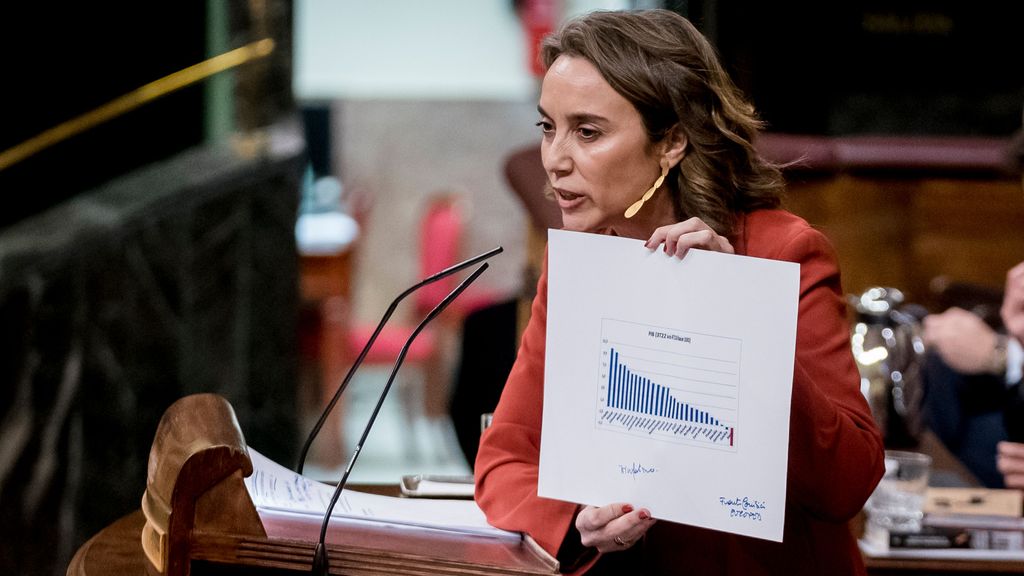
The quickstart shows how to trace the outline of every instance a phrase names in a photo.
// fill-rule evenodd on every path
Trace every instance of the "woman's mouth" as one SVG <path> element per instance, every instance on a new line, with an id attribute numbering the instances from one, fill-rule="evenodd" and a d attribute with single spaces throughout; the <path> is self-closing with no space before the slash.
<path id="1" fill-rule="evenodd" d="M 554 191 L 558 200 L 560 208 L 565 209 L 572 208 L 579 204 L 584 200 L 585 196 L 581 194 L 574 193 L 566 190 L 555 188 Z"/>

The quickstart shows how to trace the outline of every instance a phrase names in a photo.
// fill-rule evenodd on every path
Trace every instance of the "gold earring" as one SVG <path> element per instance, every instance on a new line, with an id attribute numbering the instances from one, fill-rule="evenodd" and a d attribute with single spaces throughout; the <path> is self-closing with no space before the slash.
<path id="1" fill-rule="evenodd" d="M 668 165 L 664 166 L 661 174 L 650 189 L 645 192 L 641 198 L 629 207 L 627 209 L 624 214 L 624 217 L 628 219 L 633 217 L 640 209 L 646 201 L 650 200 L 654 193 L 662 184 L 669 170 Z"/>

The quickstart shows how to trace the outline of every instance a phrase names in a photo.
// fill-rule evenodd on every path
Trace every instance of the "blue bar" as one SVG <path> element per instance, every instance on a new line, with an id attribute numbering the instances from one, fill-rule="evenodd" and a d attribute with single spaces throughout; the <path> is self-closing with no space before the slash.
<path id="1" fill-rule="evenodd" d="M 607 386 L 607 403 L 609 407 L 613 407 L 614 405 L 614 349 L 611 349 L 609 355 Z"/>
<path id="2" fill-rule="evenodd" d="M 617 408 L 621 407 L 621 386 L 620 367 L 616 362 L 615 373 L 615 406 L 613 406 Z"/>
<path id="3" fill-rule="evenodd" d="M 616 356 L 616 407 L 621 408 L 624 406 L 623 396 L 624 390 L 623 376 L 624 366 L 618 362 L 618 353 Z"/>
<path id="4" fill-rule="evenodd" d="M 623 378 L 622 384 L 623 388 L 623 401 L 620 405 L 625 411 L 630 409 L 630 370 L 624 366 L 619 370 L 622 370 Z"/>
<path id="5" fill-rule="evenodd" d="M 642 388 L 641 384 L 640 379 L 636 374 L 632 374 L 633 383 L 635 392 L 634 393 L 634 411 L 638 411 L 640 407 L 640 403 L 642 394 Z"/>
<path id="6" fill-rule="evenodd" d="M 642 411 L 643 391 L 643 382 L 641 377 L 637 374 L 633 374 L 634 381 L 637 392 L 636 402 L 636 406 L 635 411 Z"/>
<path id="7" fill-rule="evenodd" d="M 625 408 L 628 400 L 627 371 L 626 367 L 622 364 L 618 365 L 617 387 L 619 391 L 619 399 L 617 403 L 619 408 Z"/>
<path id="8" fill-rule="evenodd" d="M 609 407 L 617 407 L 618 401 L 619 390 L 618 389 L 618 368 L 617 363 L 611 373 L 610 371 L 612 381 L 613 383 L 611 387 L 614 393 L 610 396 Z"/>
<path id="9" fill-rule="evenodd" d="M 629 404 L 627 408 L 632 411 L 636 411 L 636 403 L 637 391 L 635 383 L 635 377 L 632 373 L 627 370 L 628 379 L 630 391 L 630 397 Z"/>
<path id="10" fill-rule="evenodd" d="M 638 380 L 636 374 L 629 372 L 629 376 L 631 384 L 632 392 L 632 397 L 630 410 L 637 411 L 639 407 L 639 395 L 640 389 L 638 384 Z"/>
<path id="11" fill-rule="evenodd" d="M 615 355 L 615 350 L 611 348 L 610 357 L 608 383 L 608 403 L 609 407 L 614 407 L 615 397 L 615 372 L 616 368 Z"/>
<path id="12" fill-rule="evenodd" d="M 628 400 L 628 391 L 626 383 L 626 368 L 622 365 L 618 366 L 619 375 L 617 378 L 617 386 L 619 390 L 619 400 L 617 404 L 619 408 L 625 408 Z"/>
<path id="13" fill-rule="evenodd" d="M 628 368 L 623 364 L 619 364 L 619 370 L 620 376 L 618 385 L 622 393 L 622 397 L 619 403 L 620 408 L 628 409 L 629 395 L 628 374 L 629 376 Z"/>
<path id="14" fill-rule="evenodd" d="M 643 411 L 644 403 L 644 393 L 645 391 L 643 378 L 638 375 L 635 375 L 637 386 L 637 392 L 638 390 L 636 409 L 639 413 Z"/>
<path id="15" fill-rule="evenodd" d="M 646 399 L 646 383 L 644 378 L 638 375 L 636 375 L 637 383 L 639 392 L 637 410 L 642 413 L 644 412 Z"/>

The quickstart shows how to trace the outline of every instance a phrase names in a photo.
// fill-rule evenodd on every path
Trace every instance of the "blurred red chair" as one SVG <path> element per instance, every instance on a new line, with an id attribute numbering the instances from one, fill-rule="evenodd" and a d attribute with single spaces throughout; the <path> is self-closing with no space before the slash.
<path id="1" fill-rule="evenodd" d="M 425 278 L 458 263 L 470 255 L 464 253 L 465 222 L 467 211 L 464 198 L 455 193 L 437 194 L 430 199 L 422 220 L 419 233 L 420 261 L 419 272 L 421 278 Z M 504 297 L 500 294 L 475 283 L 449 305 L 441 319 L 460 324 L 467 313 L 493 304 Z M 454 275 L 424 287 L 414 294 L 417 312 L 422 317 L 435 307 L 457 286 L 461 279 Z"/>
<path id="2" fill-rule="evenodd" d="M 498 301 L 502 297 L 495 292 L 473 285 L 448 306 L 444 313 L 418 335 L 406 355 L 402 368 L 418 367 L 422 377 L 422 387 L 407 386 L 399 387 L 407 419 L 407 449 L 415 445 L 415 420 L 423 415 L 429 422 L 448 417 L 448 401 L 451 358 L 463 317 L 474 310 Z M 461 197 L 453 193 L 439 193 L 428 198 L 419 226 L 419 279 L 425 278 L 462 261 L 466 256 L 463 252 L 465 206 Z M 453 275 L 421 288 L 412 295 L 415 311 L 409 324 L 390 323 L 383 328 L 364 360 L 364 365 L 392 366 L 417 324 L 457 286 L 463 276 Z M 354 324 L 348 328 L 344 343 L 347 358 L 356 359 L 378 324 Z M 435 438 L 426 441 L 439 441 Z"/>

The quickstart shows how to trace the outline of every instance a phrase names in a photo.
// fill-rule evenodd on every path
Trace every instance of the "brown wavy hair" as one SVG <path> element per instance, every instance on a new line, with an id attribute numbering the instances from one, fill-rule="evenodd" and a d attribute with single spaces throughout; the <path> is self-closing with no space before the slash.
<path id="1" fill-rule="evenodd" d="M 656 9 L 637 11 L 596 11 L 572 19 L 542 42 L 541 55 L 544 66 L 549 67 L 561 55 L 584 58 L 594 65 L 613 89 L 632 103 L 642 117 L 651 144 L 659 142 L 674 129 L 680 130 L 689 142 L 684 157 L 666 180 L 670 188 L 678 218 L 699 217 L 719 234 L 732 236 L 736 215 L 758 209 L 780 207 L 784 182 L 779 167 L 763 159 L 754 148 L 753 140 L 763 126 L 751 104 L 746 100 L 722 67 L 711 44 L 686 18 L 670 10 Z"/>

